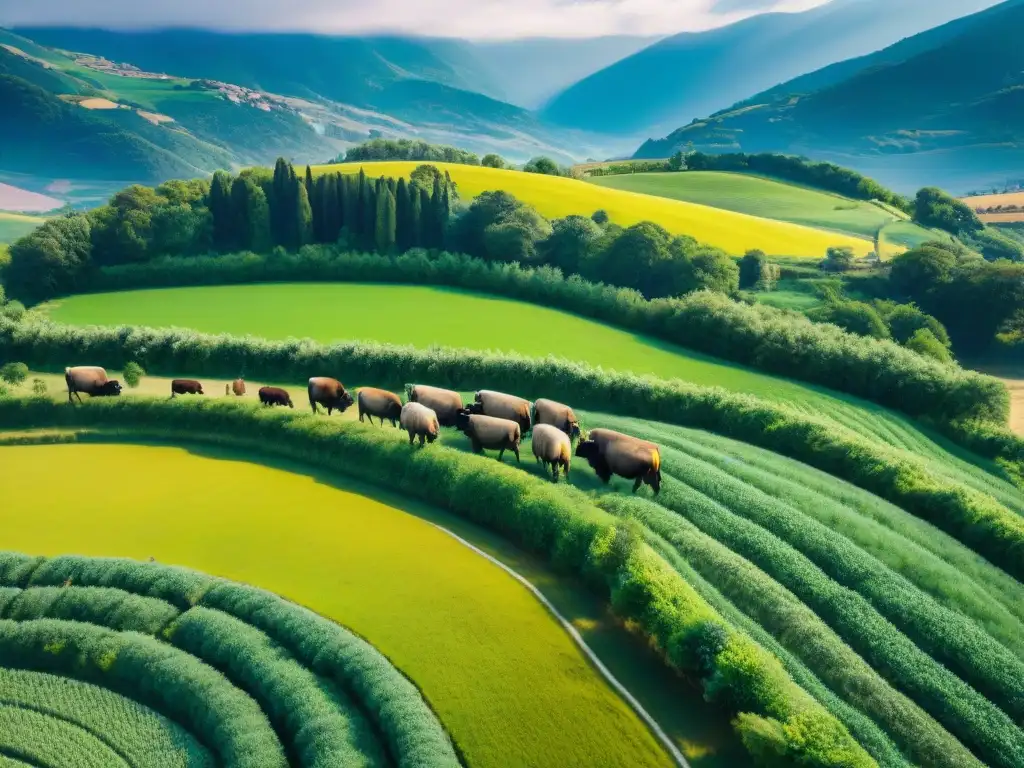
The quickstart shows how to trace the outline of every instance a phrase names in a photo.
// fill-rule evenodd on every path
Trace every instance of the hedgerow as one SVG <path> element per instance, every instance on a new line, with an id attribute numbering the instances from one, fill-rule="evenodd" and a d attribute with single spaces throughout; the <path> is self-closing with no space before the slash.
<path id="1" fill-rule="evenodd" d="M 297 254 L 166 257 L 148 263 L 102 268 L 90 281 L 89 290 L 110 291 L 138 288 L 280 281 L 328 281 L 430 284 L 484 291 L 576 313 L 768 372 L 817 384 L 883 404 L 909 414 L 945 422 L 960 419 L 980 419 L 1006 423 L 1010 404 L 1005 387 L 996 379 L 923 357 L 893 342 L 870 339 L 772 307 L 739 303 L 718 292 L 698 291 L 679 298 L 647 300 L 635 290 L 588 282 L 576 275 L 566 278 L 552 267 L 525 268 L 516 263 L 495 263 L 464 255 L 414 250 L 400 256 L 340 252 L 330 246 L 306 246 Z"/>
<path id="2" fill-rule="evenodd" d="M 340 626 L 263 590 L 219 579 L 182 568 L 117 559 L 65 556 L 47 559 L 0 552 L 0 583 L 38 589 L 44 585 L 76 584 L 121 591 L 172 605 L 186 613 L 196 605 L 212 609 L 254 626 L 317 675 L 326 678 L 345 691 L 365 711 L 383 736 L 393 763 L 403 768 L 456 766 L 460 762 L 447 735 L 415 686 L 369 643 Z"/>
<path id="3" fill-rule="evenodd" d="M 853 483 L 938 526 L 1017 578 L 1024 577 L 1024 520 L 990 496 L 946 478 L 912 455 L 867 442 L 857 436 L 783 406 L 719 389 L 601 370 L 555 358 L 532 358 L 509 354 L 434 348 L 428 350 L 381 344 L 344 343 L 329 345 L 297 340 L 275 342 L 248 337 L 216 336 L 174 329 L 71 327 L 46 322 L 16 323 L 0 319 L 0 355 L 29 362 L 34 367 L 62 370 L 68 364 L 98 364 L 117 369 L 134 360 L 152 374 L 234 377 L 243 369 L 249 377 L 273 381 L 306 381 L 312 373 L 341 372 L 343 380 L 399 389 L 407 382 L 420 381 L 461 390 L 489 388 L 516 392 L 522 396 L 561 399 L 586 408 L 689 426 L 732 437 L 799 460 Z"/>
<path id="4" fill-rule="evenodd" d="M 768 531 L 688 486 L 693 475 L 687 475 L 685 481 L 667 477 L 658 502 L 689 520 L 702 531 L 753 563 L 794 594 L 823 620 L 872 667 L 933 717 L 989 765 L 1013 768 L 1024 761 L 1024 735 L 1004 712 L 920 649 L 887 620 L 878 614 L 866 599 L 830 578 L 801 553 Z"/>
<path id="5" fill-rule="evenodd" d="M 5 426 L 91 426 L 147 432 L 249 446 L 338 471 L 354 473 L 363 481 L 397 489 L 495 530 L 529 550 L 540 553 L 557 566 L 573 570 L 606 594 L 621 618 L 634 621 L 649 635 L 671 666 L 702 679 L 707 696 L 746 716 L 735 721 L 743 742 L 752 744 L 753 734 L 771 734 L 757 740 L 758 750 L 779 760 L 810 765 L 857 768 L 877 765 L 838 721 L 793 682 L 776 659 L 730 626 L 659 557 L 578 492 L 557 487 L 509 466 L 435 444 L 430 450 L 412 450 L 397 431 L 373 429 L 359 424 L 318 419 L 310 415 L 260 409 L 230 400 L 179 402 L 136 399 L 97 401 L 76 409 L 38 399 L 0 401 L 0 422 Z"/>
<path id="6" fill-rule="evenodd" d="M 50 672 L 94 683 L 134 699 L 184 725 L 215 753 L 219 763 L 236 768 L 287 768 L 287 761 L 277 737 L 256 702 L 230 684 L 222 675 L 193 657 L 145 635 L 127 632 L 121 633 L 86 623 L 44 619 L 19 622 L 0 618 L 0 656 L 6 665 L 25 669 Z"/>
<path id="7" fill-rule="evenodd" d="M 852 731 L 864 745 L 861 734 L 878 741 L 870 726 L 881 727 L 915 764 L 933 766 L 979 766 L 977 759 L 931 717 L 886 681 L 860 657 L 821 619 L 790 592 L 753 564 L 704 533 L 687 519 L 645 499 L 608 495 L 599 500 L 599 505 L 620 517 L 635 519 L 674 547 L 689 564 L 738 608 L 775 636 L 784 647 L 794 654 L 832 690 L 874 722 Z M 890 756 L 882 737 L 879 753 L 872 754 L 881 763 Z"/>

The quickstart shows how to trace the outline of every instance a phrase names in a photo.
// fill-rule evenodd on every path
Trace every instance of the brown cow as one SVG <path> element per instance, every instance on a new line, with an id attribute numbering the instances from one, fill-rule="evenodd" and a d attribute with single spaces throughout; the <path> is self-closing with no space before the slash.
<path id="1" fill-rule="evenodd" d="M 288 392 L 281 388 L 265 386 L 259 390 L 258 395 L 261 403 L 266 406 L 286 406 L 293 408 L 293 403 Z"/>
<path id="2" fill-rule="evenodd" d="M 246 394 L 246 388 L 244 380 L 242 378 L 238 378 L 231 383 L 231 390 L 235 396 L 242 396 Z"/>
<path id="3" fill-rule="evenodd" d="M 475 393 L 475 402 L 466 408 L 472 413 L 513 421 L 519 424 L 521 433 L 525 434 L 531 430 L 531 405 L 529 401 L 516 396 L 489 390 L 481 390 Z"/>
<path id="4" fill-rule="evenodd" d="M 590 431 L 588 439 L 579 443 L 576 450 L 576 457 L 585 458 L 604 483 L 608 483 L 613 474 L 635 481 L 632 489 L 635 494 L 642 484 L 650 485 L 657 495 L 660 491 L 661 476 L 660 465 L 661 461 L 660 450 L 656 444 L 607 429 L 595 429 Z"/>
<path id="5" fill-rule="evenodd" d="M 481 453 L 485 448 L 499 450 L 499 462 L 507 448 L 515 453 L 518 462 L 520 458 L 519 447 L 521 440 L 521 432 L 520 425 L 514 421 L 476 414 L 472 414 L 467 410 L 462 410 L 457 415 L 456 428 L 470 438 L 474 452 Z"/>
<path id="6" fill-rule="evenodd" d="M 397 426 L 396 422 L 400 419 L 403 407 L 400 397 L 392 392 L 376 388 L 364 387 L 358 391 L 357 398 L 359 421 L 363 421 L 364 415 L 368 417 L 371 424 L 373 416 L 377 416 L 381 421 L 382 426 L 384 419 L 389 419 L 393 427 Z"/>
<path id="7" fill-rule="evenodd" d="M 194 394 L 205 395 L 201 384 L 198 380 L 174 379 L 171 383 L 171 399 L 177 395 L 182 394 Z"/>
<path id="8" fill-rule="evenodd" d="M 69 403 L 73 403 L 73 394 L 82 403 L 80 393 L 86 393 L 92 397 L 117 396 L 121 395 L 122 387 L 118 381 L 108 379 L 106 371 L 102 367 L 88 366 L 65 367 L 65 379 L 68 387 Z"/>
<path id="9" fill-rule="evenodd" d="M 318 404 L 326 408 L 329 416 L 336 409 L 343 412 L 354 403 L 354 399 L 346 390 L 342 383 L 336 379 L 325 377 L 311 377 L 308 383 L 308 392 L 309 400 L 313 413 L 316 414 Z"/>
<path id="10" fill-rule="evenodd" d="M 548 399 L 539 399 L 534 403 L 533 412 L 533 421 L 535 425 L 548 424 L 556 427 L 569 436 L 571 440 L 579 439 L 581 432 L 578 419 L 571 407 Z"/>
<path id="11" fill-rule="evenodd" d="M 456 426 L 457 413 L 463 409 L 462 399 L 458 392 L 425 385 L 413 385 L 408 387 L 408 401 L 413 402 L 418 402 L 435 411 L 440 426 L 447 427 Z"/>

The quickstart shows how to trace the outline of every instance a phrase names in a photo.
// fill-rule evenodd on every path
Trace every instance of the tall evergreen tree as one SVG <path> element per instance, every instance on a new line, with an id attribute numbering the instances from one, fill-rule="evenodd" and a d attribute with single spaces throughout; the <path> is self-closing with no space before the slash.
<path id="1" fill-rule="evenodd" d="M 373 184 L 367 183 L 365 190 L 365 199 L 363 213 L 363 219 L 361 223 L 361 236 L 359 240 L 360 246 L 367 250 L 371 250 L 375 247 L 377 195 Z"/>
<path id="2" fill-rule="evenodd" d="M 375 230 L 375 242 L 376 250 L 381 253 L 390 253 L 394 249 L 396 241 L 396 201 L 387 184 L 383 184 L 377 199 Z"/>
<path id="3" fill-rule="evenodd" d="M 430 197 L 428 191 L 415 185 L 411 188 L 414 194 L 412 218 L 413 228 L 412 226 L 414 245 L 417 247 L 427 247 L 426 220 L 429 216 L 430 208 Z"/>
<path id="4" fill-rule="evenodd" d="M 399 252 L 404 252 L 413 247 L 413 241 L 414 233 L 412 219 L 412 200 L 409 193 L 409 188 L 404 178 L 397 180 L 395 199 L 396 203 L 396 244 Z"/>
<path id="5" fill-rule="evenodd" d="M 309 195 L 309 202 L 312 212 L 312 236 L 313 242 L 321 243 L 326 242 L 327 215 L 325 204 L 327 176 L 322 174 L 314 180 Z"/>
<path id="6" fill-rule="evenodd" d="M 311 170 L 311 167 L 307 164 L 305 172 L 305 184 L 307 195 L 311 197 L 313 189 L 314 182 Z"/>
<path id="7" fill-rule="evenodd" d="M 365 223 L 367 219 L 367 215 L 366 211 L 369 204 L 371 189 L 364 169 L 360 168 L 357 180 L 358 191 L 356 215 L 357 219 L 355 224 L 352 228 L 354 233 L 357 237 L 357 241 L 361 242 L 361 238 L 365 233 Z"/>
<path id="8" fill-rule="evenodd" d="M 293 176 L 291 194 L 295 205 L 292 223 L 289 228 L 292 239 L 289 247 L 296 250 L 311 242 L 313 238 L 313 221 L 312 210 L 304 181 L 297 176 Z"/>
<path id="9" fill-rule="evenodd" d="M 256 252 L 267 252 L 272 244 L 269 230 L 270 220 L 270 211 L 266 196 L 262 189 L 249 177 L 239 176 L 233 183 L 231 190 L 231 202 L 238 247 Z"/>
<path id="10" fill-rule="evenodd" d="M 318 180 L 322 179 L 322 188 L 320 200 L 320 214 L 322 221 L 320 236 L 320 241 L 326 243 L 332 243 L 337 240 L 340 227 L 338 223 L 337 174 L 323 174 Z"/>
<path id="11" fill-rule="evenodd" d="M 234 224 L 233 211 L 231 199 L 231 178 L 225 171 L 217 171 L 212 178 L 207 205 L 212 217 L 213 245 L 216 251 L 225 252 L 237 247 L 237 239 Z"/>
<path id="12" fill-rule="evenodd" d="M 272 194 L 268 196 L 268 203 L 270 207 L 270 229 L 274 244 L 279 245 L 287 245 L 290 239 L 288 231 L 288 222 L 294 210 L 294 203 L 290 201 L 290 175 L 291 167 L 284 158 L 278 158 L 275 164 L 272 185 Z"/>
<path id="13" fill-rule="evenodd" d="M 430 217 L 425 217 L 427 229 L 428 246 L 432 248 L 442 248 L 444 243 L 444 232 L 447 219 L 447 214 L 442 182 L 440 177 L 435 177 L 431 198 Z"/>
<path id="14" fill-rule="evenodd" d="M 349 234 L 350 244 L 354 245 L 357 240 L 360 222 L 359 197 L 360 193 L 358 176 L 347 174 L 342 177 L 345 190 L 344 199 L 343 225 Z"/>

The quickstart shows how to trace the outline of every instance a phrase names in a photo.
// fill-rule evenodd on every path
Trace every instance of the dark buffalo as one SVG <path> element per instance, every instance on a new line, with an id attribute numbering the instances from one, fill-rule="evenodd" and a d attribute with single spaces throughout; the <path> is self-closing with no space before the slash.
<path id="1" fill-rule="evenodd" d="M 286 406 L 293 408 L 293 403 L 288 392 L 283 389 L 276 387 L 263 387 L 257 392 L 261 403 L 266 406 Z"/>
<path id="2" fill-rule="evenodd" d="M 604 483 L 608 483 L 613 474 L 634 481 L 633 492 L 635 494 L 642 484 L 650 485 L 657 495 L 660 491 L 661 476 L 660 465 L 660 450 L 656 444 L 606 429 L 594 429 L 588 434 L 588 439 L 579 443 L 576 450 L 576 457 L 585 458 Z"/>
<path id="3" fill-rule="evenodd" d="M 77 397 L 78 401 L 82 403 L 80 393 L 85 393 L 92 397 L 119 396 L 122 390 L 121 384 L 116 380 L 109 380 L 104 368 L 92 366 L 77 366 L 65 368 L 65 378 L 68 388 L 69 402 L 73 402 L 72 396 Z"/>
<path id="4" fill-rule="evenodd" d="M 200 381 L 183 379 L 174 379 L 171 384 L 171 398 L 177 395 L 194 394 L 205 395 Z"/>
<path id="5" fill-rule="evenodd" d="M 373 416 L 379 417 L 382 425 L 385 419 L 389 419 L 393 427 L 397 426 L 397 423 L 401 417 L 403 405 L 399 396 L 390 391 L 368 387 L 358 390 L 357 400 L 359 420 L 363 421 L 364 416 L 369 418 L 371 425 Z"/>
<path id="6" fill-rule="evenodd" d="M 316 414 L 318 404 L 326 408 L 329 416 L 336 408 L 341 413 L 354 403 L 353 397 L 346 390 L 340 381 L 326 377 L 314 377 L 309 379 L 308 390 L 309 401 L 314 414 Z"/>

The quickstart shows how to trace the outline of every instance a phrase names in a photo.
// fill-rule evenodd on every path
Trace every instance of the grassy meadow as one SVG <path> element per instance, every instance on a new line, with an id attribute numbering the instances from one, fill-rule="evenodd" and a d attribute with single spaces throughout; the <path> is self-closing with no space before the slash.
<path id="1" fill-rule="evenodd" d="M 854 200 L 835 194 L 746 174 L 718 172 L 687 172 L 683 173 L 641 173 L 593 177 L 590 182 L 602 187 L 662 197 L 820 229 L 830 230 L 872 240 L 880 228 L 894 219 L 893 215 L 870 202 Z"/>
<path id="2" fill-rule="evenodd" d="M 737 255 L 757 247 L 770 254 L 821 259 L 829 246 L 849 245 L 861 256 L 874 249 L 872 244 L 859 238 L 686 202 L 599 186 L 578 180 L 483 167 L 441 163 L 431 163 L 449 174 L 458 186 L 461 198 L 468 199 L 486 191 L 504 190 L 533 206 L 546 217 L 557 218 L 572 214 L 588 215 L 603 208 L 615 223 L 626 227 L 644 220 L 654 221 L 673 234 L 686 234 Z M 421 163 L 413 162 L 376 162 L 315 166 L 314 173 L 332 172 L 357 173 L 361 167 L 371 176 L 407 176 Z"/>
<path id="3" fill-rule="evenodd" d="M 0 211 L 0 244 L 9 244 L 32 232 L 46 220 L 44 217 L 18 213 L 13 213 Z"/>
<path id="4" fill-rule="evenodd" d="M 926 228 L 909 221 L 896 221 L 883 227 L 879 234 L 879 241 L 880 257 L 884 260 L 890 259 L 907 249 L 914 248 L 925 242 L 938 240 L 943 241 L 949 241 L 951 236 L 941 231 Z"/>
<path id="5" fill-rule="evenodd" d="M 416 682 L 472 764 L 591 764 L 603 758 L 618 764 L 665 766 L 671 762 L 641 722 L 605 683 L 537 600 L 511 577 L 418 516 L 436 520 L 439 512 L 391 498 L 369 497 L 319 473 L 292 466 L 255 465 L 219 450 L 133 445 L 50 445 L 0 448 L 0 476 L 8 502 L 0 513 L 6 548 L 49 556 L 69 552 L 93 556 L 120 556 L 178 564 L 269 589 L 340 622 L 362 635 Z M 82 524 L 54 524 L 62 509 L 72 509 Z M 64 467 L 61 484 L 47 481 L 53 466 Z M 40 487 L 49 487 L 44 505 L 37 501 Z M 29 508 L 48 514 L 23 514 Z"/>

